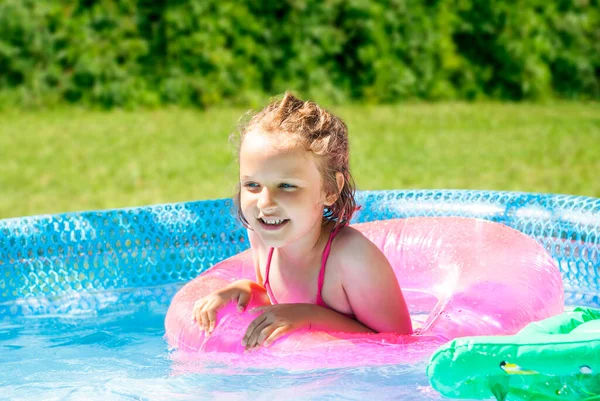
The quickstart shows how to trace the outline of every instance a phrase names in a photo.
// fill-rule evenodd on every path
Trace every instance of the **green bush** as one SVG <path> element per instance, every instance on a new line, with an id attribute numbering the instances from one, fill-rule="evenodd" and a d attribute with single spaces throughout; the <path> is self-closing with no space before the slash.
<path id="1" fill-rule="evenodd" d="M 489 98 L 519 100 L 555 97 L 600 99 L 600 8 L 597 0 L 494 0 L 291 0 L 280 2 L 213 0 L 0 0 L 0 104 L 43 105 L 66 102 L 112 107 L 169 104 L 206 106 L 256 103 L 267 95 L 293 89 L 311 97 L 336 102 L 359 100 L 377 103 L 394 102 L 403 99 L 468 99 Z"/>

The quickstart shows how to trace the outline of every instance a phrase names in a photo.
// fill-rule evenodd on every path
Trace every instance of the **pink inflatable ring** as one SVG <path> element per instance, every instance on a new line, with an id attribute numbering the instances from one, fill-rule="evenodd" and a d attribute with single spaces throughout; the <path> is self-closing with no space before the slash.
<path id="1" fill-rule="evenodd" d="M 344 333 L 296 332 L 248 355 L 241 356 L 244 352 L 241 342 L 246 329 L 256 315 L 248 312 L 238 313 L 233 304 L 220 311 L 215 331 L 207 339 L 196 323 L 191 323 L 191 313 L 195 300 L 240 278 L 255 279 L 250 251 L 246 251 L 219 263 L 185 285 L 173 298 L 165 320 L 166 336 L 170 346 L 180 349 L 179 357 L 192 358 L 204 357 L 211 361 L 220 360 L 257 366 L 304 368 L 402 363 L 428 357 L 440 343 L 460 336 L 514 334 L 530 322 L 540 320 L 564 311 L 564 299 L 561 273 L 548 252 L 531 237 L 501 224 L 475 219 L 448 217 L 424 217 L 381 221 L 353 225 L 381 249 L 392 264 L 407 301 L 416 330 L 413 336 L 401 336 L 391 333 L 360 335 Z M 259 306 L 251 303 L 248 309 Z"/>

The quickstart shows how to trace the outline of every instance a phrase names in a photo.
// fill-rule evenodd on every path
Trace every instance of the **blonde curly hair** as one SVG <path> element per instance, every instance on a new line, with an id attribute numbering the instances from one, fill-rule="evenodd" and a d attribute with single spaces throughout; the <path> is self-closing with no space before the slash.
<path id="1" fill-rule="evenodd" d="M 323 218 L 324 222 L 334 222 L 336 230 L 348 224 L 357 208 L 355 196 L 355 182 L 349 170 L 349 157 L 348 130 L 346 124 L 339 118 L 313 102 L 301 100 L 287 91 L 281 98 L 276 98 L 259 112 L 254 114 L 248 113 L 243 117 L 237 134 L 233 138 L 237 143 L 238 159 L 240 148 L 246 134 L 252 130 L 257 129 L 264 133 L 281 136 L 287 141 L 294 141 L 295 145 L 303 147 L 317 156 L 317 165 L 323 177 L 324 189 L 327 194 L 333 194 L 339 192 L 336 177 L 338 172 L 344 176 L 344 184 L 335 202 L 324 210 Z M 242 213 L 240 205 L 241 188 L 238 184 L 234 198 L 236 206 L 238 219 L 248 228 L 248 223 Z"/>

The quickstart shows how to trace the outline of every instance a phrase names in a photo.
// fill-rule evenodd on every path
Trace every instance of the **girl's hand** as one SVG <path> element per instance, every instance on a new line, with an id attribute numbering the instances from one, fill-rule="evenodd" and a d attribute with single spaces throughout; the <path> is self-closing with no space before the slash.
<path id="1" fill-rule="evenodd" d="M 251 312 L 263 312 L 260 316 L 253 320 L 249 326 L 243 339 L 242 344 L 246 350 L 250 350 L 261 345 L 267 347 L 278 338 L 286 334 L 302 329 L 310 329 L 311 325 L 311 317 L 314 312 L 315 305 L 309 304 L 276 304 L 252 309 Z"/>
<path id="2" fill-rule="evenodd" d="M 216 291 L 202 298 L 195 302 L 192 313 L 192 320 L 197 322 L 201 329 L 205 330 L 205 336 L 210 335 L 214 330 L 216 323 L 217 311 L 221 309 L 228 304 L 232 302 L 237 302 L 237 308 L 239 312 L 243 312 L 246 308 L 252 296 L 251 287 L 242 281 L 235 282 L 224 288 Z"/>

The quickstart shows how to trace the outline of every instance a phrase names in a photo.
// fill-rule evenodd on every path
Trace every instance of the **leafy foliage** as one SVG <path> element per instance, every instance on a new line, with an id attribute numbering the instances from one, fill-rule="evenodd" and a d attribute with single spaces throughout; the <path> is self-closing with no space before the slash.
<path id="1" fill-rule="evenodd" d="M 312 97 L 337 102 L 356 100 L 383 103 L 412 98 L 433 100 L 493 98 L 514 100 L 559 97 L 600 99 L 600 9 L 598 0 L 387 0 L 288 0 L 283 2 L 214 0 L 0 0 L 0 103 L 39 105 L 66 102 L 100 105 L 104 107 L 171 104 L 206 106 L 225 104 L 253 104 L 266 95 L 292 89 Z"/>

